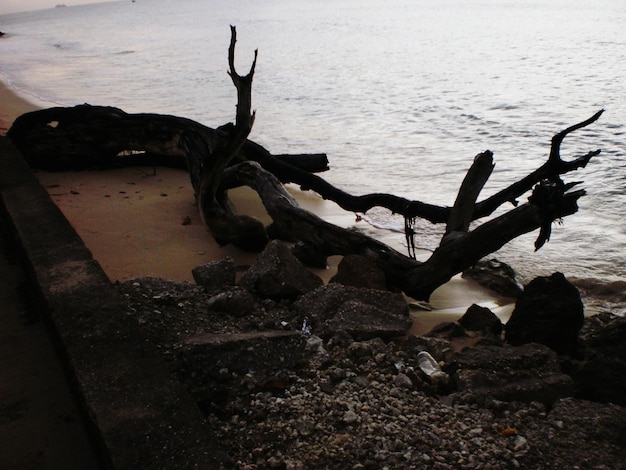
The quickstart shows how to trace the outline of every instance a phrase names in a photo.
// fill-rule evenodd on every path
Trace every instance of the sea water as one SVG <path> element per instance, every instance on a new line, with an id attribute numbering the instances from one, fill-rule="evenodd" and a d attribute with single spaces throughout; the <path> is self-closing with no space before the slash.
<path id="1" fill-rule="evenodd" d="M 533 244 L 537 232 L 516 239 L 494 255 L 515 267 L 524 281 L 559 270 L 583 288 L 604 287 L 618 311 L 626 295 L 626 54 L 626 11 L 621 0 L 481 0 L 129 0 L 0 16 L 0 77 L 15 90 L 54 105 L 70 106 L 82 103 L 117 106 L 128 112 L 152 112 L 184 116 L 213 127 L 234 120 L 236 92 L 226 72 L 230 25 L 236 25 L 238 33 L 236 64 L 240 73 L 247 73 L 255 49 L 260 50 L 253 88 L 253 105 L 258 115 L 250 137 L 275 153 L 327 152 L 332 169 L 323 177 L 351 193 L 389 192 L 412 199 L 444 205 L 452 205 L 461 182 L 475 155 L 487 149 L 494 151 L 496 168 L 480 197 L 485 198 L 540 166 L 547 158 L 552 135 L 605 109 L 599 121 L 566 137 L 561 155 L 568 160 L 599 148 L 603 151 L 584 169 L 564 176 L 565 182 L 582 180 L 587 195 L 580 200 L 580 212 L 554 225 L 550 242 L 535 254 Z M 418 246 L 432 251 L 441 238 L 441 227 L 418 221 Z M 400 231 L 404 221 L 377 207 L 367 214 L 371 223 Z"/>

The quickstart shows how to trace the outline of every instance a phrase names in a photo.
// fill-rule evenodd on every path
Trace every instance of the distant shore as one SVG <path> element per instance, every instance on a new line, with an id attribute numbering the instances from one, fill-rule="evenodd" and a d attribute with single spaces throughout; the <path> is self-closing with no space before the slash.
<path id="1" fill-rule="evenodd" d="M 168 168 L 151 168 L 130 167 L 115 170 L 50 173 L 39 171 L 37 177 L 83 240 L 112 281 L 124 281 L 140 277 L 153 276 L 181 282 L 193 282 L 191 271 L 194 267 L 228 256 L 233 257 L 237 265 L 244 266 L 252 264 L 255 258 L 253 254 L 245 253 L 231 246 L 219 247 L 202 223 L 194 203 L 193 191 L 187 172 Z M 457 276 L 444 286 L 436 290 L 431 298 L 432 312 L 416 312 L 415 332 L 427 331 L 438 322 L 458 319 L 472 303 L 476 303 L 491 309 L 505 322 L 513 309 L 508 300 L 495 297 L 491 292 Z M 39 108 L 17 95 L 5 85 L 0 83 L 0 132 L 4 135 L 16 117 Z M 348 226 L 354 223 L 353 215 L 343 211 L 332 203 L 292 188 L 301 205 L 327 220 L 341 226 Z M 258 197 L 250 190 L 243 188 L 231 193 L 234 202 L 240 212 L 256 216 L 267 223 L 269 219 Z M 363 228 L 397 249 L 401 249 L 399 235 L 364 225 Z M 339 257 L 331 257 L 327 270 L 315 270 L 326 281 L 335 273 Z"/>

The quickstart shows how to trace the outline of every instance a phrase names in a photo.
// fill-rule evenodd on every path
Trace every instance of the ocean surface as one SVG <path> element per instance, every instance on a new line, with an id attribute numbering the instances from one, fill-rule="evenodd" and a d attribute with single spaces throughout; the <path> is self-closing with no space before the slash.
<path id="1" fill-rule="evenodd" d="M 253 89 L 253 105 L 258 114 L 251 137 L 274 153 L 327 152 L 332 168 L 323 177 L 354 194 L 388 192 L 425 202 L 452 205 L 460 184 L 476 153 L 489 149 L 495 153 L 496 168 L 481 196 L 486 197 L 540 166 L 547 158 L 552 135 L 605 109 L 599 121 L 566 137 L 561 154 L 567 160 L 599 148 L 603 151 L 583 170 L 565 175 L 565 182 L 582 180 L 588 194 L 580 201 L 580 211 L 554 226 L 550 243 L 534 253 L 535 232 L 513 241 L 494 256 L 514 266 L 524 282 L 559 270 L 580 287 L 589 290 L 615 313 L 626 313 L 626 28 L 626 9 L 620 0 L 279 0 L 129 0 L 118 2 L 60 8 L 0 16 L 0 79 L 22 95 L 54 105 L 70 106 L 82 103 L 117 106 L 128 112 L 152 112 L 184 116 L 214 127 L 234 119 L 236 95 L 226 71 L 231 24 L 238 28 L 236 64 L 240 72 L 247 72 L 255 49 L 260 50 Z M 418 221 L 418 247 L 434 250 L 441 236 L 441 227 Z M 379 208 L 367 214 L 372 224 L 399 231 L 404 221 Z"/>

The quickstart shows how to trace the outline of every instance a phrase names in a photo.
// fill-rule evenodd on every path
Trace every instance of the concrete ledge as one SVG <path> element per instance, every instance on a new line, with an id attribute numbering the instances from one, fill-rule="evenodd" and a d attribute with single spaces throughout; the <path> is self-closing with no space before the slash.
<path id="1" fill-rule="evenodd" d="M 153 468 L 218 468 L 222 458 L 205 426 L 203 417 L 192 398 L 160 355 L 155 345 L 146 341 L 134 319 L 126 314 L 127 305 L 75 231 L 39 183 L 17 150 L 6 137 L 0 137 L 0 216 L 4 218 L 8 238 L 14 241 L 34 288 L 39 295 L 44 315 L 49 322 L 85 411 L 85 415 L 102 449 L 107 466 L 120 469 Z"/>

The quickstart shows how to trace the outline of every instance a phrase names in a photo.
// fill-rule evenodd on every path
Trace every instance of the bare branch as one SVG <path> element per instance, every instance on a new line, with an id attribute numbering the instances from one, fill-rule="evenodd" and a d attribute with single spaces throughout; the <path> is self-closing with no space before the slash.
<path id="1" fill-rule="evenodd" d="M 551 149 L 549 157 L 549 161 L 556 165 L 564 163 L 560 155 L 560 147 L 565 137 L 570 133 L 574 131 L 585 127 L 597 121 L 603 113 L 605 109 L 602 109 L 586 120 L 571 126 L 560 132 L 552 138 Z"/>
<path id="2" fill-rule="evenodd" d="M 470 223 L 473 219 L 475 202 L 488 179 L 491 174 L 494 167 L 493 160 L 493 154 L 490 150 L 477 155 L 472 165 L 468 171 L 462 183 L 448 221 L 444 238 L 454 232 L 466 232 L 469 228 Z"/>
<path id="3" fill-rule="evenodd" d="M 93 107 L 57 108 L 26 114 L 17 119 L 8 135 L 35 165 L 54 155 L 68 167 L 82 156 L 87 155 L 99 162 L 117 158 L 119 152 L 127 148 L 175 156 L 186 160 L 201 215 L 219 244 L 232 243 L 245 249 L 259 251 L 268 241 L 267 231 L 261 222 L 250 216 L 235 214 L 226 196 L 226 189 L 244 184 L 256 189 L 273 221 L 277 235 L 306 243 L 323 256 L 357 254 L 369 257 L 385 272 L 389 284 L 420 300 L 427 300 L 433 291 L 452 277 L 521 234 L 540 229 L 536 244 L 536 250 L 549 240 L 553 221 L 577 211 L 577 200 L 586 193 L 582 190 L 567 193 L 576 183 L 563 183 L 559 176 L 584 166 L 601 151 L 594 151 L 567 163 L 560 158 L 560 144 L 569 133 L 595 122 L 602 112 L 555 135 L 548 160 L 535 171 L 482 202 L 475 203 L 493 169 L 493 153 L 487 150 L 476 157 L 461 186 L 453 208 L 442 207 L 387 194 L 350 195 L 319 177 L 275 158 L 266 150 L 247 139 L 254 122 L 254 114 L 251 110 L 251 91 L 257 56 L 256 50 L 249 74 L 240 76 L 235 69 L 236 28 L 231 26 L 231 39 L 228 54 L 229 74 L 237 90 L 236 123 L 215 130 L 186 119 L 159 115 L 130 115 L 114 108 Z M 407 241 L 410 254 L 415 250 L 413 218 L 420 217 L 435 222 L 447 222 L 446 231 L 440 245 L 426 262 L 420 263 L 363 234 L 335 226 L 300 208 L 282 185 L 281 181 L 295 182 L 350 211 L 365 212 L 375 206 L 385 207 L 405 217 Z M 514 201 L 534 186 L 534 190 L 528 202 L 469 231 L 471 222 L 492 212 L 507 201 Z M 260 164 L 238 163 L 252 158 Z M 57 120 L 58 126 L 47 125 Z"/>

